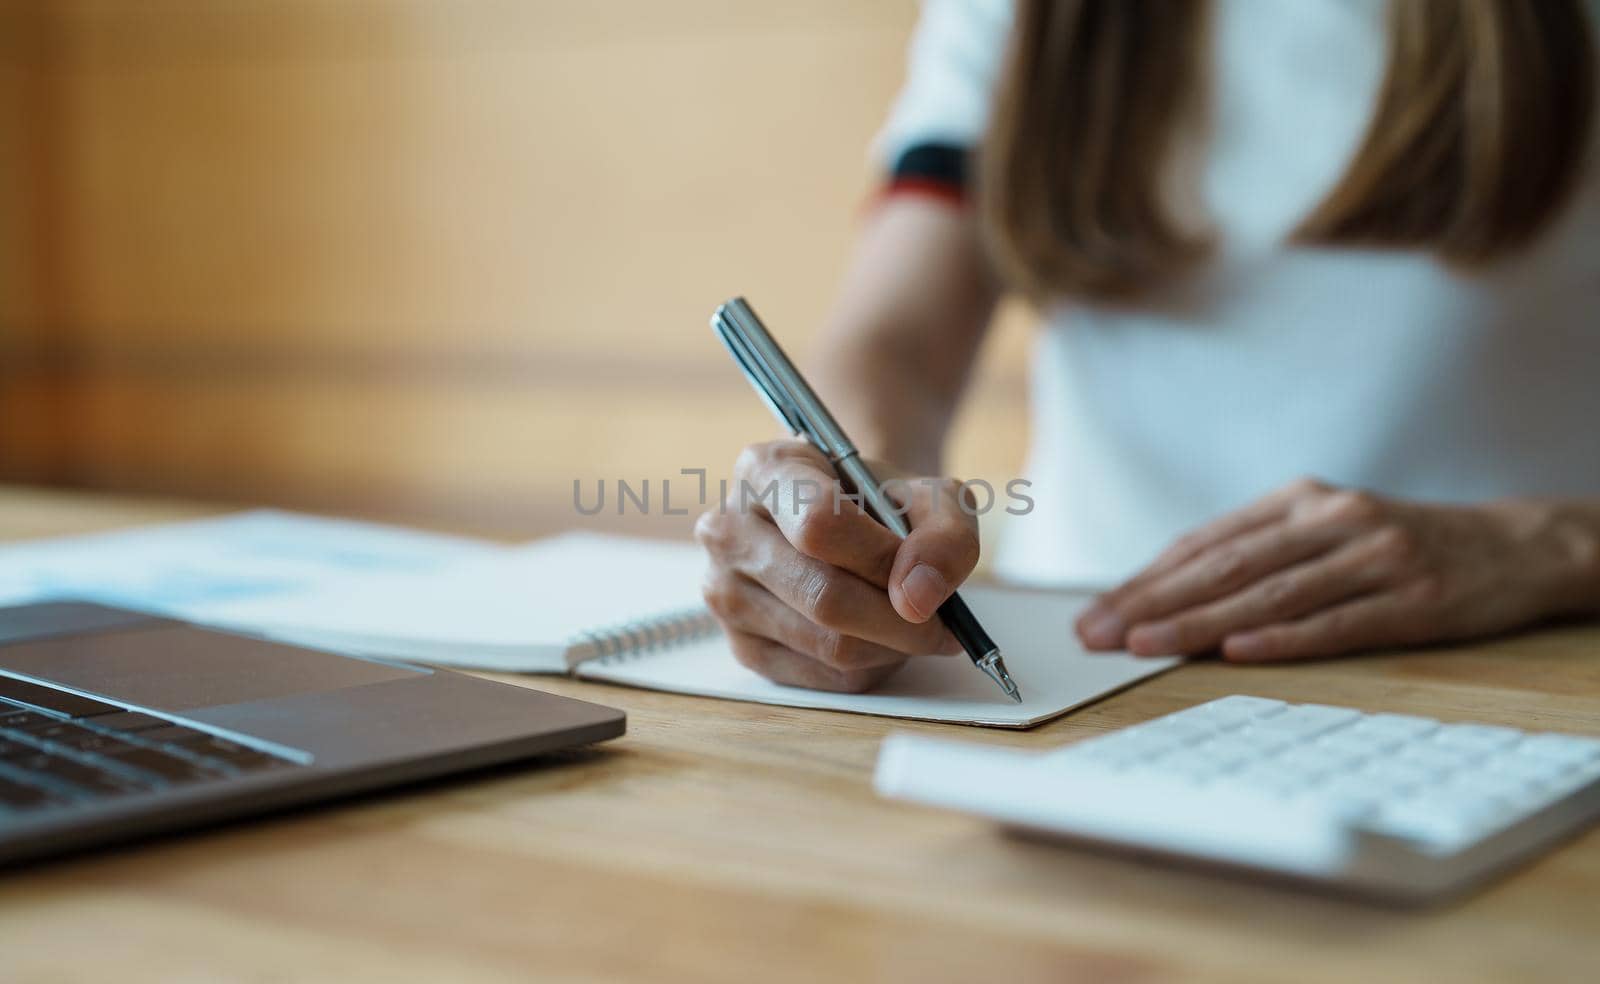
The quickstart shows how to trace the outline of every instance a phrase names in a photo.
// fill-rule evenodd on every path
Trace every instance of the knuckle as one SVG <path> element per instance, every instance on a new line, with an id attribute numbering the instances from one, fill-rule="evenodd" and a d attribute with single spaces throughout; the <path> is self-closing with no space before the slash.
<path id="1" fill-rule="evenodd" d="M 1413 531 L 1403 526 L 1391 524 L 1382 527 L 1373 534 L 1374 549 L 1383 560 L 1393 565 L 1405 565 L 1415 560 L 1420 550 L 1420 545 Z"/>
<path id="2" fill-rule="evenodd" d="M 1292 657 L 1299 654 L 1301 648 L 1298 638 L 1287 630 L 1268 628 L 1254 633 L 1262 650 L 1276 658 Z"/>
<path id="3" fill-rule="evenodd" d="M 1172 544 L 1169 552 L 1173 554 L 1190 554 L 1202 548 L 1206 540 L 1198 531 L 1190 531 L 1178 537 Z"/>
<path id="4" fill-rule="evenodd" d="M 1378 520 L 1383 514 L 1382 502 L 1375 496 L 1362 490 L 1342 490 L 1329 495 L 1329 516 L 1337 521 L 1356 523 L 1368 523 Z"/>
<path id="5" fill-rule="evenodd" d="M 1299 590 L 1300 584 L 1297 578 L 1288 575 L 1270 579 L 1262 587 L 1262 596 L 1265 606 L 1272 611 L 1280 611 L 1291 605 Z"/>
<path id="6" fill-rule="evenodd" d="M 1181 653 L 1190 653 L 1198 647 L 1200 638 L 1203 634 L 1200 626 L 1190 619 L 1186 618 L 1181 618 L 1171 622 L 1171 627 L 1174 651 Z"/>
<path id="7" fill-rule="evenodd" d="M 770 443 L 759 443 L 745 446 L 736 457 L 734 468 L 735 474 L 740 477 L 749 477 L 763 469 L 770 458 Z"/>
<path id="8" fill-rule="evenodd" d="M 701 588 L 702 597 L 708 609 L 722 621 L 732 621 L 745 608 L 745 600 L 742 592 L 731 577 L 714 573 L 704 581 Z"/>
<path id="9" fill-rule="evenodd" d="M 1327 483 L 1313 476 L 1300 476 L 1286 486 L 1286 491 L 1295 497 L 1316 495 L 1330 491 L 1330 487 Z"/>
<path id="10" fill-rule="evenodd" d="M 1123 625 L 1131 627 L 1139 622 L 1144 611 L 1152 607 L 1155 597 L 1151 591 L 1131 590 L 1115 598 L 1108 600 L 1105 606 L 1108 614 L 1115 616 Z"/>
<path id="11" fill-rule="evenodd" d="M 842 528 L 848 519 L 827 508 L 814 505 L 801 512 L 791 538 L 792 545 L 801 553 L 814 559 L 825 560 L 834 553 L 847 534 Z"/>
<path id="12" fill-rule="evenodd" d="M 1346 613 L 1336 612 L 1328 617 L 1317 637 L 1320 642 L 1319 648 L 1341 647 L 1347 645 L 1353 627 L 1352 620 Z"/>
<path id="13" fill-rule="evenodd" d="M 1213 562 L 1213 577 L 1224 585 L 1235 585 L 1249 575 L 1249 558 L 1241 551 L 1234 549 L 1218 551 Z"/>
<path id="14" fill-rule="evenodd" d="M 1370 616 L 1358 612 L 1352 609 L 1337 609 L 1329 613 L 1321 632 L 1316 635 L 1324 651 L 1344 650 L 1359 642 Z"/>
<path id="15" fill-rule="evenodd" d="M 735 639 L 731 647 L 736 662 L 748 669 L 767 676 L 765 665 L 760 648 L 756 644 L 744 639 Z"/>
<path id="16" fill-rule="evenodd" d="M 812 650 L 813 656 L 824 665 L 834 669 L 843 669 L 847 664 L 847 637 L 838 631 L 825 630 L 815 634 Z"/>
<path id="17" fill-rule="evenodd" d="M 733 519 L 720 510 L 712 509 L 704 512 L 697 518 L 694 528 L 694 535 L 697 542 L 709 551 L 716 551 L 725 547 L 732 537 Z"/>
<path id="18" fill-rule="evenodd" d="M 883 678 L 880 673 L 874 670 L 859 669 L 857 670 L 841 670 L 838 675 L 839 688 L 842 692 L 858 694 L 863 693 L 873 688 Z"/>
<path id="19" fill-rule="evenodd" d="M 1437 609 L 1445 600 L 1447 588 L 1442 578 L 1435 576 L 1424 576 L 1413 581 L 1404 590 L 1405 599 L 1409 604 L 1425 610 Z"/>
<path id="20" fill-rule="evenodd" d="M 818 634 L 815 653 L 816 658 L 825 665 L 840 671 L 848 671 L 858 667 L 863 653 L 863 646 L 859 641 L 838 631 L 829 630 Z"/>
<path id="21" fill-rule="evenodd" d="M 1091 601 L 1091 609 L 1103 610 L 1120 614 L 1118 607 L 1129 591 L 1126 587 L 1118 587 L 1118 588 L 1100 593 L 1094 596 Z"/>
<path id="22" fill-rule="evenodd" d="M 838 579 L 830 574 L 820 573 L 807 577 L 801 591 L 801 611 L 811 622 L 828 629 L 839 629 L 846 614 L 846 604 L 843 590 Z"/>

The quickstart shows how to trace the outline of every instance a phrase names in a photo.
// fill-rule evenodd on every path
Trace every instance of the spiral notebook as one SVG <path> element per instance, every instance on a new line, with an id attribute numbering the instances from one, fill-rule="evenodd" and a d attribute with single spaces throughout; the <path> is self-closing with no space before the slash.
<path id="1" fill-rule="evenodd" d="M 1029 727 L 1164 670 L 1177 660 L 1085 653 L 1072 632 L 1072 619 L 1087 599 L 1084 595 L 971 586 L 961 592 L 1001 648 L 1027 700 L 1015 705 L 963 657 L 920 657 L 871 694 L 834 694 L 776 685 L 739 665 L 699 597 L 705 557 L 694 545 L 578 532 L 471 559 L 423 573 L 374 575 L 297 594 L 221 602 L 188 613 L 191 617 L 303 645 L 463 668 L 562 674 L 650 689 L 761 703 L 1004 727 Z"/>

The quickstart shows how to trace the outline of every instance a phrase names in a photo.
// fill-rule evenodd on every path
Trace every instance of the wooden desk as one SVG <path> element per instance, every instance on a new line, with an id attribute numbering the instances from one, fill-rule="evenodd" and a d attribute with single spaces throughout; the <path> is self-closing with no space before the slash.
<path id="1" fill-rule="evenodd" d="M 0 980 L 65 980 L 650 980 L 1339 981 L 1593 980 L 1600 969 L 1600 831 L 1594 831 L 1468 900 L 1440 911 L 1398 912 L 1210 874 L 1007 840 L 983 822 L 877 801 L 867 783 L 879 739 L 892 728 L 1032 747 L 1058 744 L 1236 691 L 1600 735 L 1600 629 L 1579 626 L 1462 648 L 1278 668 L 1189 665 L 1057 722 L 1020 735 L 688 698 L 546 678 L 505 679 L 622 707 L 631 715 L 626 739 L 560 760 L 0 874 Z M 0 489 L 0 539 L 203 513 L 202 508 Z"/>

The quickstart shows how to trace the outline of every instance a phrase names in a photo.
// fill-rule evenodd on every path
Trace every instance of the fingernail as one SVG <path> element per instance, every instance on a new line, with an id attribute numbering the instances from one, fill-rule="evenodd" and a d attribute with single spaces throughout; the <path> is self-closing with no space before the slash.
<path id="1" fill-rule="evenodd" d="M 1148 656 L 1176 655 L 1179 644 L 1177 628 L 1171 623 L 1156 623 L 1136 627 L 1128 636 L 1128 648 L 1137 655 Z"/>
<path id="2" fill-rule="evenodd" d="M 1224 657 L 1230 660 L 1248 661 L 1261 659 L 1265 657 L 1267 650 L 1265 643 L 1259 635 L 1242 634 L 1228 637 L 1223 644 Z"/>
<path id="3" fill-rule="evenodd" d="M 928 564 L 917 564 L 901 583 L 901 589 L 907 604 L 924 620 L 931 617 L 949 594 L 948 584 L 939 572 Z"/>
<path id="4" fill-rule="evenodd" d="M 1124 623 L 1114 612 L 1107 611 L 1088 616 L 1083 627 L 1083 638 L 1090 647 L 1101 649 L 1112 649 L 1121 647 L 1126 629 Z"/>

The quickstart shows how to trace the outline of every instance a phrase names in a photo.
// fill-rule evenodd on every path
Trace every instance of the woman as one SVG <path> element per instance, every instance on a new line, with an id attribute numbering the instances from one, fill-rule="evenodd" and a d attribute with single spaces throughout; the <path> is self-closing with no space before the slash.
<path id="1" fill-rule="evenodd" d="M 1213 0 L 1021 0 L 928 0 L 911 51 L 909 78 L 879 143 L 892 180 L 867 222 L 821 350 L 817 385 L 865 452 L 906 476 L 941 475 L 940 447 L 998 297 L 1008 289 L 1028 295 L 1045 315 L 1034 358 L 1031 513 L 1010 523 L 996 566 L 1009 576 L 1112 584 L 1076 625 L 1086 646 L 1145 654 L 1217 652 L 1232 661 L 1286 660 L 1482 636 L 1562 615 L 1600 613 L 1600 173 L 1594 163 L 1594 0 Z M 870 688 L 911 657 L 957 650 L 932 614 L 978 560 L 977 529 L 948 483 L 910 483 L 912 536 L 902 544 L 857 511 L 818 506 L 706 514 L 697 529 L 714 562 L 705 593 L 744 664 L 783 684 L 850 690 Z M 826 462 L 802 445 L 782 440 L 745 449 L 736 471 L 755 486 L 833 480 Z"/>

